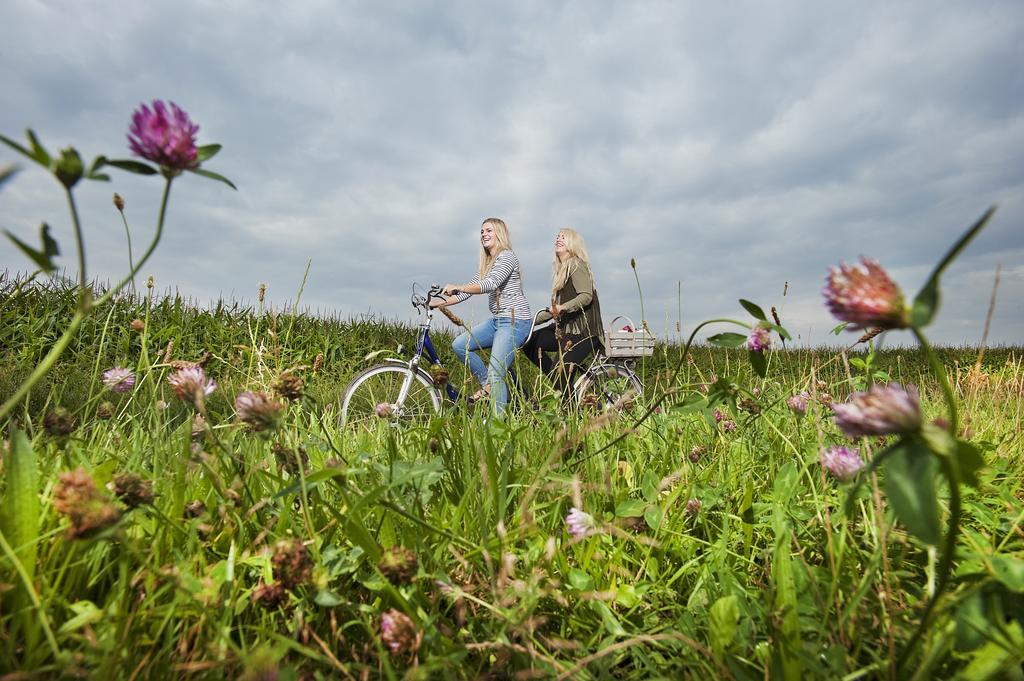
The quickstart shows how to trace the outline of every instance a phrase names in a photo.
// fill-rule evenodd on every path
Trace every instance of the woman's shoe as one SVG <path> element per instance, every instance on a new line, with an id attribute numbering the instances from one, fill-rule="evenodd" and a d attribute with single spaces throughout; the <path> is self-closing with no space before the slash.
<path id="1" fill-rule="evenodd" d="M 489 398 L 490 389 L 489 391 L 489 385 L 485 385 L 477 391 L 469 398 L 469 402 L 472 403 Z"/>

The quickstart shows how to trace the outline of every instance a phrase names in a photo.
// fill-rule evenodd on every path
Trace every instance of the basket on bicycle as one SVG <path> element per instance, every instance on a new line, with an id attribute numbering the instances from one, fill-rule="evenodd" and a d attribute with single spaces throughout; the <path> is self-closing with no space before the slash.
<path id="1" fill-rule="evenodd" d="M 655 340 L 653 335 L 643 328 L 637 329 L 632 319 L 626 316 L 617 316 L 611 322 L 605 336 L 605 354 L 609 357 L 644 357 L 653 355 Z M 624 320 L 629 323 L 625 327 L 615 328 L 618 320 Z"/>

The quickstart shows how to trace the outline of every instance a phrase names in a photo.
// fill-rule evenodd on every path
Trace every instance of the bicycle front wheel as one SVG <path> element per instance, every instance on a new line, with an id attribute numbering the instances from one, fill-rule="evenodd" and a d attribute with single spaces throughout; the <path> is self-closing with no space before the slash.
<path id="1" fill-rule="evenodd" d="M 577 382 L 575 393 L 579 404 L 584 407 L 596 408 L 602 411 L 612 408 L 627 409 L 635 399 L 643 393 L 642 383 L 632 370 L 619 364 L 601 363 L 590 368 Z"/>
<path id="2" fill-rule="evenodd" d="M 419 425 L 427 423 L 429 419 L 441 412 L 441 397 L 429 378 L 404 366 L 384 364 L 369 368 L 360 373 L 350 382 L 342 397 L 339 422 L 341 426 L 371 428 L 379 422 Z M 399 398 L 403 386 L 408 381 L 408 390 L 404 400 L 399 405 Z"/>

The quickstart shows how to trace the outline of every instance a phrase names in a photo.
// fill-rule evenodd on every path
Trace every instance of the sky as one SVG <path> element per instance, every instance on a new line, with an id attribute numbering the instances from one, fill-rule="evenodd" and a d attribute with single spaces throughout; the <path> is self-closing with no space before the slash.
<path id="1" fill-rule="evenodd" d="M 1000 278 L 988 343 L 1024 344 L 1024 3 L 1014 0 L 872 2 L 491 2 L 198 1 L 136 3 L 8 0 L 0 8 L 0 133 L 17 139 L 31 126 L 51 152 L 72 144 L 86 157 L 129 158 L 126 135 L 133 109 L 156 98 L 177 102 L 200 126 L 198 142 L 224 145 L 206 167 L 233 179 L 239 190 L 189 174 L 175 180 L 162 241 L 141 275 L 206 307 L 221 298 L 251 305 L 262 282 L 274 308 L 295 305 L 324 316 L 412 319 L 411 285 L 466 282 L 477 268 L 479 223 L 492 215 L 507 221 L 533 306 L 542 308 L 549 298 L 553 239 L 561 227 L 574 227 L 586 238 L 604 316 L 644 317 L 659 336 L 673 340 L 705 319 L 727 316 L 749 321 L 737 299 L 776 307 L 785 326 L 802 345 L 850 343 L 856 335 L 836 336 L 820 292 L 829 267 L 865 256 L 878 259 L 911 299 L 953 241 L 991 205 L 999 204 L 993 220 L 943 276 L 943 306 L 927 335 L 940 344 L 978 344 L 982 336 L 998 267 Z M 114 172 L 112 183 L 87 182 L 77 186 L 90 277 L 113 281 L 127 270 L 126 234 L 110 196 L 123 195 L 136 258 L 154 231 L 163 181 Z M 61 264 L 73 276 L 77 261 L 66 200 L 53 178 L 3 147 L 0 166 L 16 162 L 22 170 L 0 189 L 0 226 L 33 243 L 44 220 L 62 246 Z M 30 270 L 28 261 L 5 238 L 0 245 L 0 270 Z M 455 309 L 469 321 L 487 318 L 486 300 L 481 296 Z M 887 344 L 911 344 L 907 332 L 892 332 Z"/>

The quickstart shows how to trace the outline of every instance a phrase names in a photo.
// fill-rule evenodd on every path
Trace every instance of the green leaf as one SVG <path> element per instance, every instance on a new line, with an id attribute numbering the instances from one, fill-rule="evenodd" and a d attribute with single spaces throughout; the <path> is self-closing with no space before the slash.
<path id="1" fill-rule="evenodd" d="M 51 162 L 51 158 L 49 154 L 39 141 L 35 134 L 31 129 L 27 129 L 26 134 L 30 142 L 35 159 L 42 165 L 48 167 Z"/>
<path id="2" fill-rule="evenodd" d="M 779 325 L 772 323 L 768 322 L 762 325 L 777 332 L 783 339 L 788 340 L 792 340 L 791 334 L 783 327 Z"/>
<path id="3" fill-rule="evenodd" d="M 1018 593 L 1024 593 L 1024 560 L 1008 555 L 1000 554 L 992 557 L 991 562 L 994 575 L 997 579 L 1009 589 Z"/>
<path id="4" fill-rule="evenodd" d="M 886 464 L 883 486 L 897 519 L 905 525 L 909 532 L 926 544 L 937 546 L 941 539 L 941 527 L 935 482 L 937 463 L 929 449 L 918 440 L 908 440 L 898 444 Z"/>
<path id="5" fill-rule="evenodd" d="M 126 159 L 122 160 L 114 160 L 104 159 L 104 165 L 109 165 L 128 172 L 144 175 L 156 175 L 160 171 L 147 164 L 138 161 Z"/>
<path id="6" fill-rule="evenodd" d="M 41 518 L 38 477 L 35 451 L 23 430 L 11 427 L 10 449 L 5 461 L 7 484 L 3 504 L 4 511 L 0 518 L 3 528 L 3 533 L 25 571 L 29 584 L 34 580 Z M 31 597 L 25 590 L 25 586 L 19 581 L 11 613 L 21 611 L 21 634 L 34 642 L 39 634 L 37 614 L 29 607 Z"/>
<path id="7" fill-rule="evenodd" d="M 317 592 L 313 602 L 322 607 L 335 607 L 341 605 L 346 601 L 333 591 L 325 589 L 323 589 Z"/>
<path id="8" fill-rule="evenodd" d="M 52 262 L 52 258 L 60 253 L 57 242 L 49 234 L 49 225 L 43 222 L 40 227 L 40 237 L 42 249 L 38 250 L 29 246 L 7 230 L 3 230 L 10 240 L 46 273 L 51 273 L 56 270 L 56 265 Z"/>
<path id="9" fill-rule="evenodd" d="M 198 147 L 197 151 L 198 153 L 197 160 L 201 163 L 207 161 L 218 153 L 223 146 L 219 144 L 209 144 Z"/>
<path id="10" fill-rule="evenodd" d="M 660 507 L 651 504 L 644 512 L 643 516 L 646 523 L 651 529 L 656 531 L 660 528 L 663 521 L 663 513 Z"/>
<path id="11" fill-rule="evenodd" d="M 767 318 L 763 310 L 757 305 L 749 300 L 739 299 L 739 302 L 744 309 L 758 320 L 767 321 Z"/>
<path id="12" fill-rule="evenodd" d="M 712 649 L 720 656 L 731 646 L 736 636 L 740 614 L 737 597 L 733 594 L 718 599 L 710 608 L 710 629 Z"/>
<path id="13" fill-rule="evenodd" d="M 105 173 L 98 172 L 100 168 L 107 164 L 107 159 L 103 156 L 97 156 L 85 174 L 86 179 L 101 181 L 110 181 L 110 176 Z"/>
<path id="14" fill-rule="evenodd" d="M 570 586 L 580 591 L 589 591 L 594 589 L 594 582 L 592 578 L 589 574 L 578 568 L 571 568 L 568 577 L 568 581 Z"/>
<path id="15" fill-rule="evenodd" d="M 748 352 L 748 356 L 755 373 L 762 378 L 766 376 L 767 372 L 767 362 L 763 352 L 756 352 L 752 350 Z"/>
<path id="16" fill-rule="evenodd" d="M 690 413 L 700 410 L 704 406 L 705 400 L 704 396 L 699 393 L 694 392 L 687 395 L 679 402 L 672 405 L 669 410 L 683 414 Z"/>
<path id="17" fill-rule="evenodd" d="M 87 600 L 82 600 L 71 604 L 70 608 L 75 615 L 63 623 L 59 630 L 60 633 L 64 634 L 75 631 L 86 625 L 95 623 L 103 619 L 105 615 L 104 611 L 99 608 L 93 603 Z"/>
<path id="18" fill-rule="evenodd" d="M 18 171 L 17 166 L 13 165 L 8 165 L 0 168 L 0 185 L 2 185 L 8 180 L 15 175 Z"/>
<path id="19" fill-rule="evenodd" d="M 833 328 L 831 331 L 832 334 L 838 336 L 849 326 L 849 322 L 842 322 Z"/>
<path id="20" fill-rule="evenodd" d="M 708 342 L 719 347 L 732 348 L 737 348 L 743 345 L 748 340 L 746 335 L 730 332 L 724 332 L 708 337 Z"/>
<path id="21" fill-rule="evenodd" d="M 50 160 L 48 154 L 44 156 L 40 156 L 35 148 L 31 150 L 15 142 L 6 136 L 0 135 L 0 142 L 2 142 L 27 158 L 49 170 Z M 34 134 L 29 130 L 27 133 L 31 144 L 34 139 Z M 43 149 L 40 145 L 39 149 Z M 45 155 L 45 150 L 42 151 Z"/>
<path id="22" fill-rule="evenodd" d="M 960 238 L 950 249 L 936 267 L 923 287 L 914 300 L 911 312 L 911 325 L 920 328 L 927 326 L 933 319 L 939 307 L 940 299 L 939 279 L 945 269 L 984 227 L 995 212 L 996 207 L 992 205 Z"/>
<path id="23" fill-rule="evenodd" d="M 192 173 L 225 183 L 233 189 L 237 190 L 237 187 L 227 178 L 217 173 L 200 168 L 190 169 Z"/>
<path id="24" fill-rule="evenodd" d="M 628 499 L 616 505 L 615 516 L 620 518 L 635 517 L 643 516 L 647 505 L 645 501 L 634 499 Z"/>
<path id="25" fill-rule="evenodd" d="M 976 488 L 979 486 L 978 471 L 985 467 L 986 464 L 980 449 L 971 443 L 957 439 L 954 455 L 956 457 L 961 479 L 964 483 Z"/>

